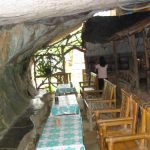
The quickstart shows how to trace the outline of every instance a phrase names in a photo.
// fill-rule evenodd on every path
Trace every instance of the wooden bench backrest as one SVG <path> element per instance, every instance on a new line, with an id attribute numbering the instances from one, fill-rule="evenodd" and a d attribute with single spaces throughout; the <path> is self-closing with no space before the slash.
<path id="1" fill-rule="evenodd" d="M 121 90 L 121 94 L 122 100 L 121 107 L 121 111 L 120 116 L 123 117 L 128 117 L 129 115 L 130 110 L 129 107 L 131 98 L 131 94 L 130 94 L 124 90 L 122 88 Z"/>
<path id="2" fill-rule="evenodd" d="M 143 128 L 146 128 L 145 131 L 146 133 L 150 135 L 150 106 L 146 108 L 146 114 L 145 112 L 146 122 L 144 126 L 143 124 Z M 150 148 L 150 138 L 148 139 L 147 140 L 147 146 L 149 150 Z M 143 123 L 144 125 L 144 120 Z M 143 130 L 144 130 L 145 129 L 143 129 Z"/>
<path id="3" fill-rule="evenodd" d="M 57 84 L 60 84 L 67 83 L 71 82 L 71 73 L 67 73 L 59 72 L 55 74 L 52 75 L 57 79 Z"/>
<path id="4" fill-rule="evenodd" d="M 88 81 L 89 80 L 88 75 L 85 70 L 86 69 L 82 69 L 82 80 L 84 81 Z"/>
<path id="5" fill-rule="evenodd" d="M 96 90 L 97 88 L 97 74 L 96 74 L 92 72 L 90 74 L 90 85 L 94 85 L 95 87 Z"/>
<path id="6" fill-rule="evenodd" d="M 132 129 L 132 133 L 135 133 L 137 128 L 137 124 L 138 114 L 139 105 L 138 104 L 138 97 L 134 95 L 132 95 L 130 100 L 129 107 L 129 116 L 133 118 Z"/>
<path id="7" fill-rule="evenodd" d="M 138 115 L 137 128 L 137 134 L 148 134 L 150 137 L 150 107 L 144 108 L 146 107 L 140 107 Z M 150 148 L 150 138 L 146 139 L 141 139 L 139 143 L 139 147 L 147 147 L 148 149 L 149 150 Z"/>
<path id="8" fill-rule="evenodd" d="M 104 87 L 102 95 L 102 99 L 107 100 L 112 100 L 112 99 L 116 100 L 116 85 L 105 79 L 104 80 Z"/>
<path id="9" fill-rule="evenodd" d="M 97 75 L 98 74 L 93 73 L 92 71 L 90 74 L 90 81 L 95 82 Z"/>
<path id="10" fill-rule="evenodd" d="M 108 149 L 111 150 L 128 150 L 126 149 L 135 150 L 150 150 L 150 107 L 146 106 L 142 106 L 137 103 L 137 98 L 135 97 L 134 96 L 132 100 L 137 104 L 139 109 L 138 112 L 138 120 L 136 124 L 137 124 L 137 130 L 135 134 L 133 131 L 133 134 L 126 135 L 114 137 L 113 136 L 105 140 L 109 143 L 108 145 Z M 132 115 L 137 115 L 133 113 Z"/>

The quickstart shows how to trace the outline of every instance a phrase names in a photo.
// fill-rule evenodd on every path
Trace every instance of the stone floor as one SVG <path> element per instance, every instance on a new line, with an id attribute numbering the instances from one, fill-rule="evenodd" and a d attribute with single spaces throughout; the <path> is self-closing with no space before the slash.
<path id="1" fill-rule="evenodd" d="M 99 150 L 98 141 L 96 138 L 97 136 L 96 131 L 90 131 L 89 129 L 89 125 L 88 121 L 84 120 L 83 121 L 84 135 L 84 145 L 85 143 L 86 150 Z"/>
<path id="2" fill-rule="evenodd" d="M 31 114 L 33 114 L 33 110 L 32 108 L 28 108 L 22 115 L 22 116 L 19 117 L 17 121 L 13 124 L 5 135 L 3 139 L 1 140 L 0 141 L 0 150 L 17 150 L 18 145 L 20 141 L 26 133 L 30 131 L 31 129 L 32 131 L 33 125 L 29 117 L 30 117 Z"/>
<path id="3" fill-rule="evenodd" d="M 21 116 L 20 117 L 13 125 L 10 129 L 8 133 L 6 134 L 2 140 L 0 140 L 0 150 L 17 150 L 18 145 L 20 141 L 26 133 L 32 130 L 33 126 L 32 122 L 31 122 L 29 117 L 34 113 L 32 108 L 30 108 Z M 82 105 L 83 105 L 82 101 L 79 96 L 79 98 L 78 100 L 81 107 L 81 111 L 82 116 L 83 120 L 83 126 L 84 144 L 86 148 L 86 150 L 99 150 L 98 145 L 98 143 L 96 139 L 96 131 L 90 131 L 89 128 L 89 124 L 84 113 L 82 113 L 83 112 L 82 107 L 83 109 Z"/>
<path id="4" fill-rule="evenodd" d="M 97 135 L 96 130 L 90 131 L 89 124 L 89 123 L 86 116 L 84 111 L 83 110 L 83 102 L 81 98 L 80 97 L 79 95 L 78 102 L 80 106 L 81 112 L 81 113 L 83 121 L 83 129 L 84 133 L 83 131 L 84 137 L 84 144 L 86 148 L 86 150 L 99 150 L 99 147 L 97 137 L 96 139 Z"/>

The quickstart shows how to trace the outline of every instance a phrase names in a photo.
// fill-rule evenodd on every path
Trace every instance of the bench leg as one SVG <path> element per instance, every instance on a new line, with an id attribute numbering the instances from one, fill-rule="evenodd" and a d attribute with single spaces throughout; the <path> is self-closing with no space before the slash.
<path id="1" fill-rule="evenodd" d="M 92 112 L 93 111 L 89 110 L 89 119 L 90 127 L 90 131 L 93 131 L 93 125 L 92 116 Z"/>

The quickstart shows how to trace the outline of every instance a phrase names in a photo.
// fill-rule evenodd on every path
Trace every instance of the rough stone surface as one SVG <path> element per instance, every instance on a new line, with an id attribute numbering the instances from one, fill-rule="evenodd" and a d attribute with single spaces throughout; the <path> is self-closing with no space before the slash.
<path id="1" fill-rule="evenodd" d="M 0 60 L 0 117 L 0 135 L 3 136 L 5 132 L 9 129 L 10 125 L 24 112 L 29 105 L 31 99 L 35 96 L 36 92 L 32 84 L 31 79 L 31 58 L 35 51 L 44 46 L 58 37 L 63 36 L 69 31 L 67 30 L 74 28 L 79 25 L 87 18 L 92 15 L 88 12 L 80 14 L 66 17 L 55 18 L 38 21 L 34 22 L 34 21 L 13 25 L 6 26 L 2 26 L 0 32 L 0 53 L 1 51 Z"/>
<path id="2" fill-rule="evenodd" d="M 0 1 L 0 5 L 2 9 L 0 9 L 0 25 L 24 22 L 25 21 L 42 19 L 43 18 L 53 17 L 64 16 L 74 15 L 75 14 L 93 10 L 98 11 L 96 10 L 104 9 L 113 8 L 117 5 L 127 4 L 132 2 L 132 3 L 136 1 L 132 0 L 118 0 L 120 1 L 114 0 L 108 0 L 110 1 L 102 0 L 75 0 L 77 1 L 71 0 L 19 0 L 21 1 L 15 0 L 6 0 L 4 1 Z"/>

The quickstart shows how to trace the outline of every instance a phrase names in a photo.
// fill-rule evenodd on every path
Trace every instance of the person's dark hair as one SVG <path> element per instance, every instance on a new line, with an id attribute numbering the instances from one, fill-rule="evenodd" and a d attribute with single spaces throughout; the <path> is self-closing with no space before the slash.
<path id="1" fill-rule="evenodd" d="M 104 67 L 107 63 L 106 62 L 104 57 L 102 55 L 99 59 L 100 66 Z"/>

